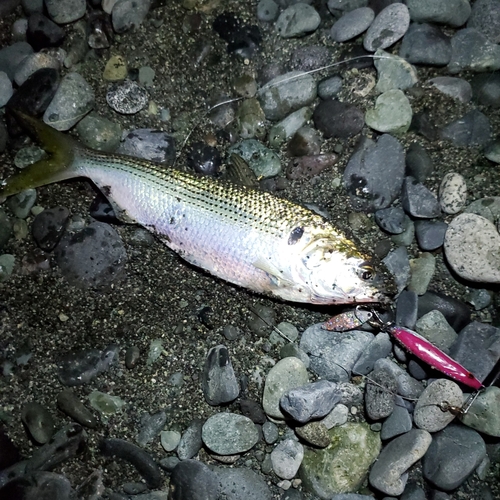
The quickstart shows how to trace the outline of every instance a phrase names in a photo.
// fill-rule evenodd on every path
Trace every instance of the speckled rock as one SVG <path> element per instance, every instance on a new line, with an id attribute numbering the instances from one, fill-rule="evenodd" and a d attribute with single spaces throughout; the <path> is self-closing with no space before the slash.
<path id="1" fill-rule="evenodd" d="M 439 201 L 442 211 L 447 214 L 455 214 L 461 211 L 465 205 L 467 197 L 467 189 L 466 182 L 463 176 L 455 172 L 448 172 L 442 179 L 439 189 Z"/>

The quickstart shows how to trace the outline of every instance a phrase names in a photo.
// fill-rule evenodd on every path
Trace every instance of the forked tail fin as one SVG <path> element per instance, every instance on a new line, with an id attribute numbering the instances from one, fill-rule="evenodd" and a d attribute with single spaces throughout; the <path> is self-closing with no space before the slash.
<path id="1" fill-rule="evenodd" d="M 34 188 L 62 180 L 77 177 L 78 173 L 72 166 L 75 153 L 79 144 L 69 136 L 58 131 L 41 121 L 18 110 L 9 109 L 17 120 L 40 144 L 43 149 L 49 153 L 49 157 L 43 159 L 21 170 L 4 180 L 0 181 L 0 200 L 29 188 Z"/>

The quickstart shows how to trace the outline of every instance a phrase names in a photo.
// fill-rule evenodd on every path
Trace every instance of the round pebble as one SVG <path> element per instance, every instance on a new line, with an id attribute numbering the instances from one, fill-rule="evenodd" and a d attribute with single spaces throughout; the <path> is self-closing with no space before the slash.
<path id="1" fill-rule="evenodd" d="M 375 15 L 374 11 L 368 7 L 361 7 L 346 13 L 336 22 L 334 24 L 331 29 L 330 34 L 334 41 L 341 43 L 356 37 L 368 29 L 374 19 Z"/>
<path id="2" fill-rule="evenodd" d="M 147 91 L 136 82 L 129 80 L 124 80 L 126 81 L 111 84 L 108 88 L 106 96 L 106 100 L 109 106 L 118 113 L 125 114 L 135 114 L 147 106 L 149 96 Z"/>
<path id="3" fill-rule="evenodd" d="M 204 424 L 202 430 L 202 440 L 209 449 L 215 453 L 221 455 L 233 455 L 245 452 L 252 448 L 259 441 L 259 433 L 253 422 L 245 416 L 232 413 L 219 413 L 210 417 Z"/>
<path id="4" fill-rule="evenodd" d="M 33 402 L 23 404 L 21 415 L 21 418 L 33 439 L 40 444 L 45 444 L 51 439 L 55 431 L 55 426 L 53 418 L 49 411 L 39 403 Z"/>
<path id="5" fill-rule="evenodd" d="M 444 245 L 445 254 L 448 262 L 454 271 L 461 277 L 472 282 L 487 283 L 500 283 L 500 235 L 495 225 L 483 217 L 472 213 L 464 213 L 455 217 L 449 225 L 446 233 Z"/>
<path id="6" fill-rule="evenodd" d="M 455 417 L 454 408 L 461 408 L 463 403 L 463 394 L 458 385 L 450 380 L 438 379 L 427 386 L 419 398 L 414 411 L 414 421 L 416 426 L 431 433 L 439 431 L 445 428 Z"/>
<path id="7" fill-rule="evenodd" d="M 301 36 L 314 31 L 317 29 L 321 21 L 321 19 L 317 11 L 311 6 L 305 3 L 297 3 L 285 9 L 279 16 L 275 24 L 278 34 L 283 38 L 289 38 Z"/>
<path id="8" fill-rule="evenodd" d="M 389 5 L 382 10 L 376 17 L 369 28 L 364 38 L 363 45 L 367 51 L 374 52 L 378 49 L 384 49 L 391 46 L 397 41 L 405 35 L 410 23 L 410 15 L 407 6 L 401 3 L 395 3 Z"/>
<path id="9" fill-rule="evenodd" d="M 396 135 L 404 134 L 409 128 L 412 120 L 412 110 L 408 99 L 402 91 L 398 89 L 393 89 L 385 92 L 376 99 L 375 107 L 366 111 L 365 118 L 365 123 L 371 128 L 377 131 L 385 133 L 390 133 Z M 392 4 L 395 5 L 403 5 L 401 4 Z"/>
<path id="10" fill-rule="evenodd" d="M 439 201 L 442 211 L 447 214 L 455 214 L 461 211 L 465 205 L 467 197 L 467 189 L 466 182 L 462 175 L 455 172 L 448 172 L 442 179 L 439 189 Z"/>
<path id="11" fill-rule="evenodd" d="M 287 439 L 282 441 L 275 447 L 271 453 L 271 460 L 274 472 L 279 477 L 283 479 L 292 479 L 296 474 L 304 456 L 304 447 L 299 443 L 291 439 Z"/>
<path id="12" fill-rule="evenodd" d="M 95 428 L 97 425 L 97 420 L 89 410 L 84 406 L 76 395 L 69 388 L 57 394 L 57 404 L 60 409 L 78 423 L 89 428 Z"/>

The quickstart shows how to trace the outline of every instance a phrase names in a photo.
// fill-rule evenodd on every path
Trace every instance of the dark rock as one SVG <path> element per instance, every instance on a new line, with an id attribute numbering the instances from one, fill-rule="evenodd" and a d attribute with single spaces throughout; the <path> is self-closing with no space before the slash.
<path id="1" fill-rule="evenodd" d="M 101 452 L 108 457 L 119 458 L 133 465 L 144 479 L 149 488 L 159 488 L 163 480 L 160 469 L 149 453 L 137 446 L 122 439 L 104 439 L 100 445 Z"/>
<path id="2" fill-rule="evenodd" d="M 35 217 L 32 226 L 32 231 L 33 237 L 40 248 L 45 251 L 49 251 L 53 250 L 60 240 L 64 232 L 69 216 L 69 210 L 64 207 L 57 207 L 52 209 L 46 209 Z"/>
<path id="3" fill-rule="evenodd" d="M 308 179 L 318 175 L 325 169 L 334 165 L 338 161 L 338 156 L 334 153 L 326 153 L 328 154 L 323 154 L 307 156 L 302 156 L 291 159 L 287 167 L 286 173 L 287 179 Z"/>
<path id="4" fill-rule="evenodd" d="M 57 399 L 58 407 L 65 413 L 78 423 L 86 427 L 93 428 L 97 427 L 97 420 L 90 411 L 83 405 L 79 399 L 70 389 L 66 389 L 58 394 Z"/>
<path id="5" fill-rule="evenodd" d="M 367 138 L 362 139 L 350 159 L 344 172 L 344 184 L 350 196 L 353 208 L 358 211 L 368 211 L 372 212 L 380 209 L 389 207 L 394 200 L 399 196 L 403 182 L 405 169 L 404 150 L 399 141 L 390 135 L 384 134 L 375 142 Z"/>
<path id="6" fill-rule="evenodd" d="M 441 212 L 440 206 L 436 196 L 422 184 L 412 177 L 410 176 L 405 178 L 401 195 L 401 199 L 403 207 L 407 213 L 414 217 L 421 218 L 431 218 L 439 216 Z"/>
<path id="7" fill-rule="evenodd" d="M 445 235 L 448 225 L 442 221 L 415 221 L 416 238 L 420 248 L 425 251 L 431 251 L 441 247 L 443 244 Z"/>
<path id="8" fill-rule="evenodd" d="M 35 402 L 30 402 L 23 405 L 21 415 L 21 419 L 26 426 L 32 438 L 39 444 L 46 444 L 51 438 L 55 431 L 54 419 L 48 410 L 40 404 Z"/>
<path id="9" fill-rule="evenodd" d="M 401 207 L 390 207 L 378 210 L 374 214 L 375 216 L 375 220 L 380 227 L 382 229 L 390 234 L 399 234 L 403 232 L 405 228 L 405 223 L 406 215 Z"/>
<path id="10" fill-rule="evenodd" d="M 406 156 L 406 174 L 413 177 L 419 182 L 424 182 L 434 171 L 434 167 L 432 159 L 424 147 L 419 142 L 413 142 L 408 149 Z"/>
<path id="11" fill-rule="evenodd" d="M 169 500 L 218 500 L 220 491 L 220 484 L 217 474 L 200 461 L 194 460 L 182 460 L 175 468 L 172 473 L 170 480 L 170 488 Z"/>
<path id="12" fill-rule="evenodd" d="M 210 176 L 214 176 L 220 173 L 220 169 L 222 162 L 219 151 L 215 148 L 201 142 L 197 142 L 193 146 L 187 157 L 187 165 L 197 173 Z"/>
<path id="13" fill-rule="evenodd" d="M 476 109 L 467 113 L 460 118 L 450 123 L 441 129 L 441 137 L 450 141 L 456 146 L 469 147 L 484 146 L 490 142 L 491 138 L 491 126 L 488 117 Z"/>
<path id="14" fill-rule="evenodd" d="M 438 292 L 427 292 L 418 298 L 418 319 L 432 310 L 437 310 L 443 314 L 450 325 L 455 331 L 459 331 L 471 322 L 471 312 L 469 307 L 464 303 L 455 298 L 446 295 Z"/>
<path id="15" fill-rule="evenodd" d="M 227 348 L 223 344 L 210 349 L 206 358 L 203 372 L 202 385 L 204 395 L 206 400 L 210 405 L 214 406 L 230 402 L 237 398 L 240 389 L 231 362 Z"/>
<path id="16" fill-rule="evenodd" d="M 494 108 L 500 108 L 500 72 L 495 72 L 491 73 L 477 75 L 472 79 L 471 84 L 473 91 L 473 96 L 480 104 Z"/>
<path id="17" fill-rule="evenodd" d="M 263 424 L 268 420 L 262 407 L 259 403 L 252 400 L 246 399 L 242 399 L 240 402 L 240 408 L 243 415 L 249 418 L 256 424 Z"/>
<path id="18" fill-rule="evenodd" d="M 57 46 L 61 45 L 65 37 L 65 31 L 51 20 L 40 13 L 34 13 L 29 17 L 28 21 L 27 40 L 34 49 L 37 52 L 44 48 Z"/>
<path id="19" fill-rule="evenodd" d="M 399 56 L 405 59 L 410 63 L 415 64 L 421 64 L 443 66 L 449 63 L 451 56 L 451 43 L 449 38 L 443 33 L 439 27 L 433 25 L 425 24 L 412 23 L 404 37 L 399 52 Z"/>
<path id="20" fill-rule="evenodd" d="M 362 111 L 354 105 L 334 99 L 333 100 L 321 101 L 315 109 L 313 115 L 313 119 L 316 127 L 323 133 L 326 138 L 334 137 L 343 138 L 347 138 L 356 135 L 362 130 L 364 123 L 364 115 Z"/>

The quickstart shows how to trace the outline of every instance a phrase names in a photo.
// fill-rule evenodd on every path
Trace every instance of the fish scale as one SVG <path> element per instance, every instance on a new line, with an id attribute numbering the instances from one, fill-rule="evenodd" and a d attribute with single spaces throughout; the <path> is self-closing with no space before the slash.
<path id="1" fill-rule="evenodd" d="M 376 276 L 368 255 L 358 250 L 357 245 L 323 217 L 301 206 L 271 194 L 226 181 L 195 175 L 142 159 L 96 151 L 84 147 L 70 137 L 29 116 L 17 111 L 15 115 L 52 156 L 30 166 L 4 181 L 0 196 L 9 196 L 27 188 L 76 177 L 88 177 L 100 189 L 114 207 L 117 217 L 126 222 L 135 222 L 153 232 L 168 246 L 189 262 L 224 280 L 260 293 L 269 294 L 284 300 L 322 304 L 385 301 L 384 291 L 390 289 L 391 278 L 385 271 Z"/>

